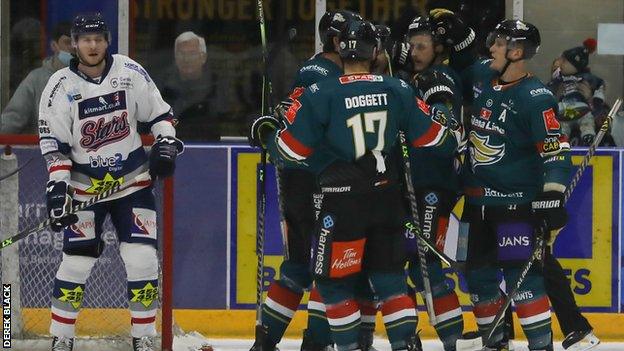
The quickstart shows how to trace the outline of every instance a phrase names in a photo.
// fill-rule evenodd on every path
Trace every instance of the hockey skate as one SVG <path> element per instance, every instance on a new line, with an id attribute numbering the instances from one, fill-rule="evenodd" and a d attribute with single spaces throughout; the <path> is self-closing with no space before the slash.
<path id="1" fill-rule="evenodd" d="M 255 331 L 255 341 L 250 351 L 280 351 L 273 342 L 268 339 L 267 331 L 265 327 L 261 325 L 257 325 Z"/>
<path id="2" fill-rule="evenodd" d="M 360 338 L 359 343 L 363 351 L 378 351 L 377 349 L 372 346 L 374 337 L 372 330 L 371 332 L 364 332 L 360 334 Z"/>
<path id="3" fill-rule="evenodd" d="M 407 346 L 406 351 L 422 351 L 422 343 L 418 334 L 411 336 L 407 341 Z"/>
<path id="4" fill-rule="evenodd" d="M 56 337 L 56 335 L 53 339 L 52 344 L 51 351 L 72 351 L 73 349 L 74 339 L 72 338 L 60 337 Z"/>
<path id="5" fill-rule="evenodd" d="M 316 343 L 308 336 L 307 331 L 308 330 L 304 330 L 302 343 L 300 351 L 335 351 L 333 347 L 330 345 L 320 345 Z"/>
<path id="6" fill-rule="evenodd" d="M 132 338 L 133 351 L 155 351 L 155 350 L 152 337 L 147 336 L 143 336 L 145 337 L 137 338 Z"/>
<path id="7" fill-rule="evenodd" d="M 589 350 L 597 346 L 601 342 L 595 335 L 592 330 L 586 330 L 584 331 L 574 331 L 568 334 L 563 341 L 562 345 L 565 350 L 576 351 L 582 351 Z"/>
<path id="8" fill-rule="evenodd" d="M 484 348 L 482 339 L 481 334 L 477 331 L 471 331 L 463 334 L 461 339 L 456 340 L 456 351 L 472 351 L 489 350 L 510 351 L 514 350 L 513 340 L 504 340 L 495 347 L 493 348 Z"/>

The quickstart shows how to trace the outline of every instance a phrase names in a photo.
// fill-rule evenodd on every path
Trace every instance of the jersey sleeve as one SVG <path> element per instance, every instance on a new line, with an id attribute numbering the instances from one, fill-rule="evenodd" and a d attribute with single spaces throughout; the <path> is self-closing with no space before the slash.
<path id="1" fill-rule="evenodd" d="M 404 118 L 400 124 L 400 128 L 407 131 L 407 137 L 412 147 L 433 147 L 436 152 L 447 155 L 453 154 L 457 147 L 457 142 L 450 132 L 448 126 L 451 120 L 452 116 L 450 109 L 446 106 L 442 104 L 435 104 L 431 106 L 415 95 L 412 89 L 408 87 L 410 92 L 404 92 L 402 88 L 399 88 L 405 111 Z"/>
<path id="2" fill-rule="evenodd" d="M 314 99 L 311 95 L 320 94 L 317 92 L 313 93 L 307 88 L 304 93 L 298 98 L 294 99 L 292 104 L 285 114 L 285 126 L 280 130 L 276 132 L 275 137 L 270 140 L 269 150 L 273 158 L 279 158 L 283 160 L 287 163 L 300 163 L 309 157 L 315 152 L 315 148 L 323 138 L 324 130 L 323 123 L 319 117 L 323 115 L 314 104 Z"/>
<path id="3" fill-rule="evenodd" d="M 63 181 L 69 182 L 72 163 L 70 156 L 71 148 L 73 137 L 72 130 L 73 120 L 70 108 L 70 104 L 66 96 L 64 81 L 68 78 L 56 75 L 51 77 L 42 93 L 41 99 L 39 105 L 39 118 L 38 125 L 40 150 L 46 161 L 48 171 L 50 180 Z"/>
<path id="4" fill-rule="evenodd" d="M 127 68 L 135 71 L 136 80 L 140 82 L 138 85 L 137 100 L 137 121 L 146 123 L 154 136 L 175 136 L 175 129 L 172 124 L 173 118 L 173 112 L 169 104 L 165 102 L 154 82 L 142 66 L 133 61 L 125 63 Z"/>
<path id="5" fill-rule="evenodd" d="M 557 105 L 553 97 L 548 94 L 544 94 L 533 98 L 530 104 L 526 104 L 525 111 L 529 118 L 531 139 L 535 144 L 537 151 L 542 159 L 544 172 L 544 190 L 558 190 L 563 192 L 568 184 L 571 168 L 570 146 L 566 136 L 562 134 L 560 124 L 557 118 Z"/>

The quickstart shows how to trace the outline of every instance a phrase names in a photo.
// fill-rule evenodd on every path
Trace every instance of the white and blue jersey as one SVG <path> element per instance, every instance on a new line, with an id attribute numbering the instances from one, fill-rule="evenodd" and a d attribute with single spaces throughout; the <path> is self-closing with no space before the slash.
<path id="1" fill-rule="evenodd" d="M 141 65 L 123 55 L 109 55 L 106 59 L 106 66 L 100 79 L 92 79 L 77 69 L 76 59 L 69 67 L 57 71 L 49 80 L 42 94 L 39 109 L 39 128 L 41 152 L 46 159 L 51 180 L 66 180 L 76 189 L 74 200 L 84 201 L 116 184 L 125 182 L 148 169 L 147 158 L 137 128 L 139 122 L 148 124 L 154 136 L 175 136 L 175 129 L 171 123 L 173 115 L 170 107 L 162 98 L 155 84 Z M 149 185 L 146 181 L 112 196 L 109 200 L 123 197 Z"/>

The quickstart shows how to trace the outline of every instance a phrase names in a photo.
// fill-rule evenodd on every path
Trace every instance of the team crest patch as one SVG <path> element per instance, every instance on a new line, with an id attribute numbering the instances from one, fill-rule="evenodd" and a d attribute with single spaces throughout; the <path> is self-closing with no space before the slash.
<path id="1" fill-rule="evenodd" d="M 553 108 L 550 108 L 542 112 L 543 117 L 546 130 L 547 131 L 555 131 L 560 129 L 560 124 L 556 117 L 556 113 L 554 112 Z"/>
<path id="2" fill-rule="evenodd" d="M 470 141 L 471 145 L 470 150 L 471 166 L 473 170 L 479 166 L 490 165 L 498 162 L 505 156 L 505 144 L 497 145 L 490 144 L 490 136 L 482 136 L 471 130 L 470 135 Z"/>
<path id="3" fill-rule="evenodd" d="M 430 114 L 430 106 L 423 100 L 417 97 L 416 96 L 416 101 L 419 108 L 422 112 L 428 115 Z"/>

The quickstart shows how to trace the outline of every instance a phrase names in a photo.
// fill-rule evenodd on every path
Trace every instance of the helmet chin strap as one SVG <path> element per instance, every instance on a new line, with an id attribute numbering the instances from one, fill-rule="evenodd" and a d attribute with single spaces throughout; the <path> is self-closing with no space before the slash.
<path id="1" fill-rule="evenodd" d="M 516 62 L 521 60 L 522 58 L 514 60 L 510 59 L 508 56 L 510 49 L 506 49 L 505 58 L 506 62 L 502 69 L 499 73 L 499 77 L 503 75 L 506 71 L 511 63 Z"/>

